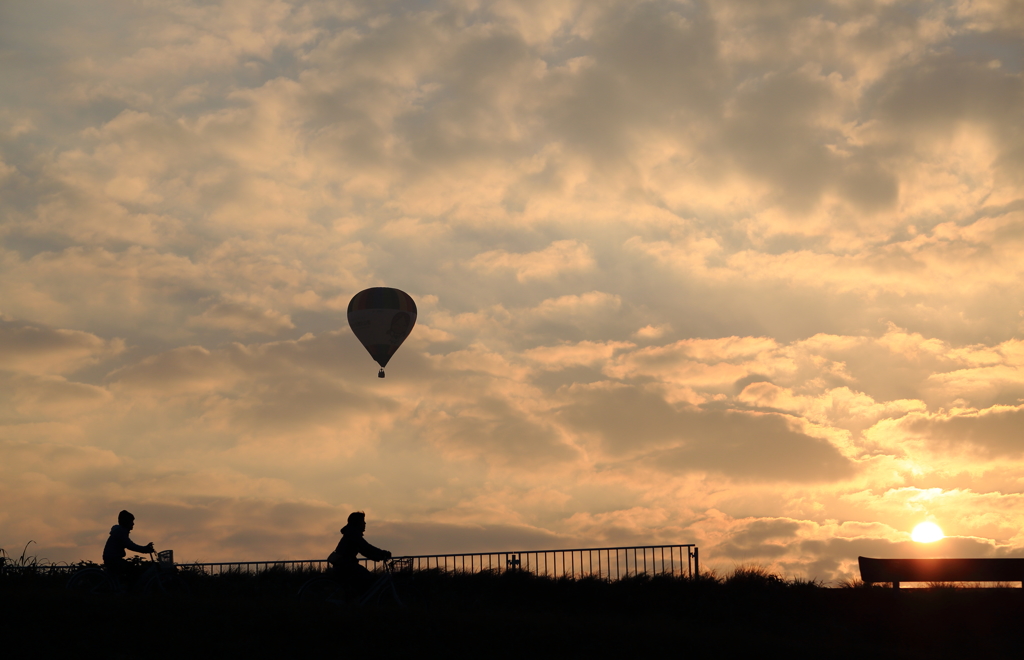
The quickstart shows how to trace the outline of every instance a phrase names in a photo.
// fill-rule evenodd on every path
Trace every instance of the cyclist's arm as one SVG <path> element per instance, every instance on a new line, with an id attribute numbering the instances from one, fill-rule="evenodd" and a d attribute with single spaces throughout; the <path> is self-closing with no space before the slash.
<path id="1" fill-rule="evenodd" d="M 391 552 L 377 548 L 368 543 L 365 539 L 361 539 L 359 550 L 359 552 L 368 558 L 374 561 L 382 561 L 391 558 Z"/>
<path id="2" fill-rule="evenodd" d="M 154 551 L 153 543 L 152 542 L 145 546 L 143 546 L 136 544 L 126 537 L 126 548 L 138 553 L 150 553 Z"/>
<path id="3" fill-rule="evenodd" d="M 104 558 L 110 557 L 112 558 L 125 556 L 125 549 L 140 553 L 147 553 L 153 551 L 153 543 L 146 546 L 141 546 L 135 543 L 131 540 L 127 531 L 123 528 L 119 527 L 115 527 L 111 532 L 110 537 L 104 549 Z"/>

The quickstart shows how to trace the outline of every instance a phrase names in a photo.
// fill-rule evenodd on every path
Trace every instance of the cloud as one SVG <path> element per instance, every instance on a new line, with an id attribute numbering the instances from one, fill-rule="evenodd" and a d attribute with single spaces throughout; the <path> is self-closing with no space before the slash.
<path id="1" fill-rule="evenodd" d="M 592 291 L 579 295 L 568 295 L 542 301 L 537 307 L 529 311 L 529 315 L 548 322 L 563 323 L 583 322 L 597 320 L 598 315 L 615 312 L 621 304 L 619 296 L 599 291 Z"/>
<path id="2" fill-rule="evenodd" d="M 906 429 L 931 444 L 968 446 L 992 458 L 1001 456 L 1014 457 L 1021 455 L 1024 450 L 1020 442 L 1021 422 L 1024 417 L 1024 408 L 1017 406 L 996 406 L 982 411 L 967 411 L 935 415 L 913 415 L 905 421 Z"/>
<path id="3" fill-rule="evenodd" d="M 629 353 L 624 353 L 603 368 L 609 376 L 624 379 L 651 376 L 681 385 L 703 387 L 730 386 L 752 372 L 765 374 L 790 369 L 792 363 L 784 358 L 779 359 L 775 350 L 777 346 L 772 339 L 749 337 L 745 338 L 732 337 L 712 340 L 683 340 L 668 345 L 644 347 Z"/>
<path id="4" fill-rule="evenodd" d="M 0 392 L 4 395 L 3 404 L 0 404 L 0 413 L 8 422 L 16 420 L 23 423 L 32 420 L 60 420 L 76 417 L 89 411 L 97 409 L 111 400 L 111 394 L 103 388 L 87 384 L 71 382 L 60 376 L 36 376 L 20 374 L 12 376 L 0 377 Z"/>
<path id="5" fill-rule="evenodd" d="M 282 331 L 295 328 L 288 315 L 242 303 L 228 302 L 213 302 L 202 314 L 189 318 L 189 323 L 193 325 L 227 329 L 238 335 L 244 335 L 257 333 L 271 335 L 275 335 Z"/>
<path id="6" fill-rule="evenodd" d="M 489 462 L 507 462 L 520 466 L 552 466 L 578 458 L 578 452 L 565 443 L 561 435 L 549 425 L 511 407 L 507 401 L 480 397 L 473 406 L 464 408 L 454 415 L 442 413 L 429 419 L 430 430 L 423 435 L 455 457 L 477 457 Z"/>
<path id="7" fill-rule="evenodd" d="M 594 261 L 588 246 L 573 240 L 556 241 L 543 250 L 524 254 L 511 254 L 503 250 L 497 250 L 479 254 L 470 261 L 470 267 L 485 272 L 507 269 L 514 271 L 519 282 L 525 282 L 538 279 L 549 279 L 564 271 L 585 270 L 594 267 Z"/>
<path id="8" fill-rule="evenodd" d="M 125 349 L 125 341 L 118 338 L 107 340 L 87 332 L 62 329 L 53 329 L 0 319 L 0 369 L 33 374 L 53 374 L 72 373 L 84 367 L 93 365 L 122 353 Z"/>
<path id="9" fill-rule="evenodd" d="M 720 417 L 712 414 L 702 425 L 710 430 L 698 439 L 682 446 L 655 452 L 649 459 L 649 465 L 659 469 L 674 470 L 705 469 L 719 472 L 741 479 L 780 480 L 814 482 L 839 480 L 855 475 L 855 466 L 828 442 L 791 429 L 782 416 L 755 417 L 734 412 Z M 694 423 L 694 430 L 688 430 L 691 438 L 696 438 L 701 429 L 701 423 Z"/>
<path id="10" fill-rule="evenodd" d="M 648 468 L 674 472 L 710 470 L 741 479 L 816 481 L 830 481 L 854 475 L 854 466 L 826 441 L 811 437 L 792 427 L 793 420 L 781 415 L 677 409 L 659 397 L 633 388 L 596 387 L 580 392 L 579 401 L 562 409 L 559 414 L 570 426 L 596 435 L 602 439 L 602 447 L 612 455 L 639 457 Z"/>
<path id="11" fill-rule="evenodd" d="M 318 337 L 308 336 L 299 340 L 247 346 L 235 343 L 211 351 L 197 346 L 176 348 L 114 371 L 107 377 L 112 390 L 147 407 L 168 408 L 176 404 L 184 407 L 180 413 L 187 419 L 195 414 L 204 433 L 222 433 L 226 430 L 234 437 L 254 437 L 301 442 L 305 433 L 308 442 L 317 447 L 344 437 L 343 427 L 357 428 L 361 425 L 354 417 L 369 418 L 396 408 L 391 397 L 346 384 L 342 374 L 354 370 L 353 358 L 363 350 L 350 334 L 340 343 L 338 334 Z M 359 444 L 357 432 L 352 442 L 340 445 Z"/>
<path id="12" fill-rule="evenodd" d="M 237 380 L 242 375 L 236 370 L 231 370 L 228 356 L 223 353 L 216 355 L 201 347 L 193 346 L 178 348 L 164 354 L 149 357 L 134 365 L 115 370 L 110 377 L 115 384 L 122 384 L 136 389 L 143 388 L 169 393 L 176 390 L 182 392 L 199 392 Z"/>
<path id="13" fill-rule="evenodd" d="M 788 388 L 783 388 L 767 381 L 758 381 L 745 386 L 735 399 L 756 408 L 775 410 L 793 413 L 818 423 L 830 424 L 857 431 L 868 428 L 880 419 L 894 419 L 911 412 L 924 412 L 928 406 L 922 401 L 914 399 L 902 399 L 880 402 L 867 395 L 844 386 L 828 390 L 816 396 L 801 395 Z"/>
<path id="14" fill-rule="evenodd" d="M 663 324 L 656 326 L 648 324 L 634 333 L 634 337 L 641 339 L 657 339 L 664 335 L 670 328 L 667 324 Z"/>
<path id="15" fill-rule="evenodd" d="M 601 365 L 605 363 L 619 350 L 633 348 L 634 344 L 630 342 L 606 342 L 602 343 L 586 341 L 582 341 L 577 343 L 538 347 L 525 351 L 523 356 L 541 364 L 543 368 L 549 370 L 584 365 Z"/>

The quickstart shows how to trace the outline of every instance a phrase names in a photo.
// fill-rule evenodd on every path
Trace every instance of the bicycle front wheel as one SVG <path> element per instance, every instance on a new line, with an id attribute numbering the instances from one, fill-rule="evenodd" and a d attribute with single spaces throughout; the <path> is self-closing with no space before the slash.
<path id="1" fill-rule="evenodd" d="M 405 606 L 398 594 L 392 578 L 390 574 L 384 573 L 361 598 L 359 602 L 360 606 L 365 606 L 384 607 L 393 605 L 402 608 Z"/>
<path id="2" fill-rule="evenodd" d="M 86 594 L 104 594 L 113 593 L 119 590 L 117 582 L 105 571 L 100 568 L 86 568 L 75 573 L 70 579 L 67 586 L 68 590 Z"/>
<path id="3" fill-rule="evenodd" d="M 306 581 L 300 588 L 298 595 L 299 602 L 314 603 L 343 602 L 343 592 L 336 580 L 325 576 L 318 576 Z"/>
<path id="4" fill-rule="evenodd" d="M 154 592 L 177 597 L 184 597 L 190 595 L 190 589 L 183 579 L 177 573 L 169 572 L 159 572 L 152 580 L 150 584 L 150 589 Z"/>

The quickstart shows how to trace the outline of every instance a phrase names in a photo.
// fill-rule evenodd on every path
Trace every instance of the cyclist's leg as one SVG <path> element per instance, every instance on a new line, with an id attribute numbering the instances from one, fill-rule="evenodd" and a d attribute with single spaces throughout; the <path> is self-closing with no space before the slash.
<path id="1" fill-rule="evenodd" d="M 363 565 L 359 563 L 358 567 L 357 578 L 357 582 L 359 593 L 364 593 L 371 588 L 380 577 L 372 573 Z"/>
<path id="2" fill-rule="evenodd" d="M 343 585 L 348 600 L 357 600 L 361 599 L 376 580 L 375 576 L 371 573 L 361 564 L 357 564 L 346 567 L 339 571 L 339 576 Z"/>
<path id="3" fill-rule="evenodd" d="M 120 589 L 127 589 L 132 583 L 130 565 L 123 559 L 105 560 L 102 568 L 111 576 Z"/>

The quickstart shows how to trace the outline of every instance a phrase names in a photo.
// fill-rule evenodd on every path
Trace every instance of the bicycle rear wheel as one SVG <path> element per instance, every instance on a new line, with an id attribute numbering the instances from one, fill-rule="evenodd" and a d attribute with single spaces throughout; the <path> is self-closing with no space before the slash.
<path id="1" fill-rule="evenodd" d="M 113 593 L 119 591 L 119 587 L 116 581 L 107 572 L 100 568 L 86 568 L 75 573 L 68 582 L 67 589 L 80 593 L 89 594 L 104 594 Z"/>
<path id="2" fill-rule="evenodd" d="M 298 600 L 301 602 L 312 603 L 324 603 L 331 602 L 340 603 L 344 601 L 342 587 L 336 580 L 326 576 L 318 576 L 312 578 L 304 583 L 300 588 L 298 594 Z"/>

